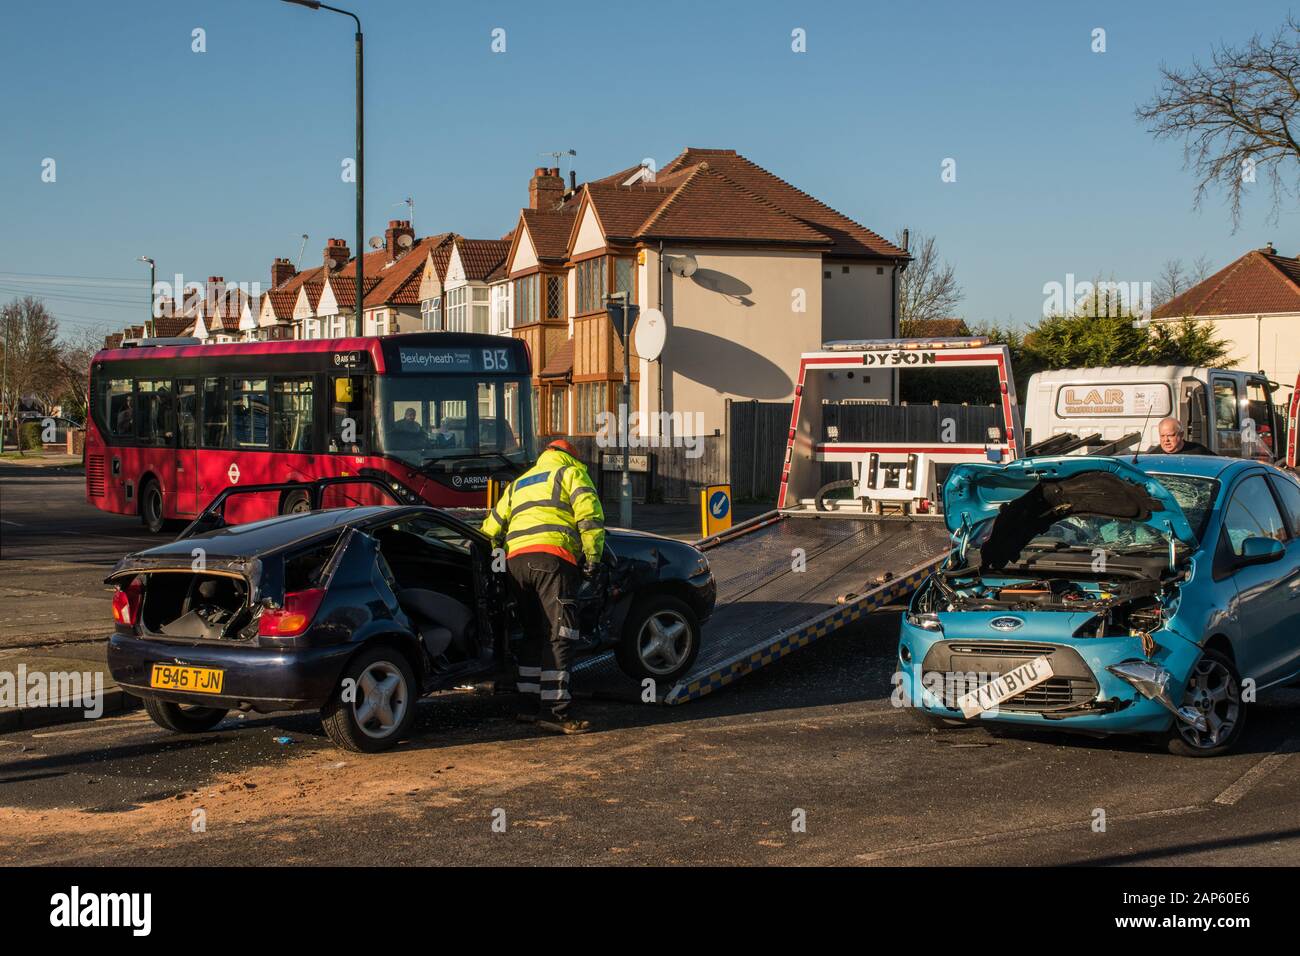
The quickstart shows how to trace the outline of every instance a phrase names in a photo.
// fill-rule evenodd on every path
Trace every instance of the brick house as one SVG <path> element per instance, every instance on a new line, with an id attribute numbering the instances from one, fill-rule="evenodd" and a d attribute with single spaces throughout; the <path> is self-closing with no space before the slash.
<path id="1" fill-rule="evenodd" d="M 632 354 L 633 407 L 649 414 L 645 435 L 657 435 L 662 411 L 686 416 L 670 425 L 686 436 L 724 430 L 726 399 L 789 400 L 800 354 L 833 339 L 891 337 L 897 333 L 897 277 L 910 259 L 905 251 L 732 150 L 687 149 L 661 170 L 635 167 L 567 189 L 556 168 L 537 169 L 529 184 L 529 207 L 521 211 L 506 266 L 512 283 L 511 333 L 527 341 L 534 359 L 534 386 L 540 433 L 594 434 L 599 413 L 617 408 L 623 349 L 605 313 L 604 295 L 625 290 L 637 306 L 662 310 L 669 330 L 661 360 L 652 363 Z M 836 381 L 833 398 L 884 401 L 894 396 L 893 376 L 875 371 Z"/>

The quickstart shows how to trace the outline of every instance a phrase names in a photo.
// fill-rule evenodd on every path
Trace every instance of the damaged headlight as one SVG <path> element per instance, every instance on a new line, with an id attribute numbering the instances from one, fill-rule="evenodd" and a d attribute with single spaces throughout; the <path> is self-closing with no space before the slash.
<path id="1" fill-rule="evenodd" d="M 942 626 L 937 614 L 933 613 L 914 613 L 910 611 L 905 614 L 905 621 L 911 626 L 934 632 L 942 632 Z"/>

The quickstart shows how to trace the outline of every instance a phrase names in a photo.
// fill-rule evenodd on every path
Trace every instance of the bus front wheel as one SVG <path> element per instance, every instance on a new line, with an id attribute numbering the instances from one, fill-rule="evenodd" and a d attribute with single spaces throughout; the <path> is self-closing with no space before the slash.
<path id="1" fill-rule="evenodd" d="M 148 532 L 152 534 L 162 533 L 166 523 L 163 510 L 163 498 L 160 484 L 155 480 L 149 480 L 141 491 L 139 499 L 139 513 L 143 524 Z"/>
<path id="2" fill-rule="evenodd" d="M 279 512 L 283 515 L 304 513 L 312 511 L 310 496 L 306 490 L 296 490 L 283 493 Z"/>

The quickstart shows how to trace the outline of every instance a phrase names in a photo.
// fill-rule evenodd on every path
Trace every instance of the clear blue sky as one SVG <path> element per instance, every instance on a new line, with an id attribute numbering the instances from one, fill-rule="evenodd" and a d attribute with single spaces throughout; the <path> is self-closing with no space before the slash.
<path id="1" fill-rule="evenodd" d="M 1292 205 L 1270 225 L 1264 195 L 1249 203 L 1236 235 L 1220 196 L 1195 213 L 1179 144 L 1154 142 L 1133 118 L 1133 106 L 1153 93 L 1161 61 L 1177 65 L 1281 24 L 1289 5 L 1272 2 L 969 3 L 563 2 L 473 3 L 351 0 L 365 27 L 367 66 L 367 237 L 405 212 L 394 203 L 413 195 L 418 231 L 498 237 L 513 226 L 541 152 L 574 148 L 579 179 L 603 175 L 650 157 L 663 165 L 684 146 L 732 147 L 883 235 L 902 227 L 936 235 L 967 294 L 961 311 L 971 320 L 1031 321 L 1041 312 L 1043 283 L 1102 274 L 1124 281 L 1153 280 L 1166 258 L 1208 256 L 1218 266 L 1271 239 L 1284 254 L 1300 254 L 1300 218 Z M 71 0 L 21 4 L 9 0 L 0 32 L 0 68 L 6 92 L 0 148 L 0 301 L 21 290 L 56 293 L 47 300 L 68 327 L 139 321 L 147 304 L 147 268 L 134 258 L 151 254 L 163 275 L 267 282 L 273 256 L 297 257 L 302 233 L 310 234 L 303 262 L 316 265 L 327 236 L 354 237 L 353 187 L 340 181 L 340 162 L 353 153 L 352 20 L 271 0 Z M 791 52 L 791 30 L 807 30 L 807 53 Z M 1107 31 L 1107 53 L 1089 50 L 1094 27 Z M 940 163 L 957 160 L 957 183 L 941 183 Z M 57 182 L 40 181 L 44 158 L 57 161 Z M 491 30 L 506 30 L 506 53 L 491 51 Z M 191 52 L 193 29 L 205 29 L 207 53 Z M 38 275 L 91 277 L 46 283 Z"/>

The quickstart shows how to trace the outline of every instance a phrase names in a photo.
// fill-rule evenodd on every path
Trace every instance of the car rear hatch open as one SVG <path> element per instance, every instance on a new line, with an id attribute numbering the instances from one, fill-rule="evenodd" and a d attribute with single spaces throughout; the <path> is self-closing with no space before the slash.
<path id="1" fill-rule="evenodd" d="M 150 555 L 146 553 L 124 557 L 105 581 L 116 586 L 126 595 L 116 602 L 115 614 L 118 624 L 148 635 L 181 640 L 247 640 L 256 635 L 255 612 L 259 602 L 263 575 L 262 562 L 258 559 L 206 557 L 199 553 L 188 560 L 176 555 Z"/>

